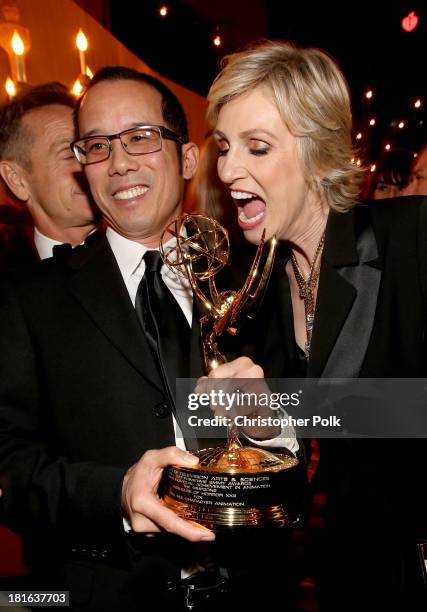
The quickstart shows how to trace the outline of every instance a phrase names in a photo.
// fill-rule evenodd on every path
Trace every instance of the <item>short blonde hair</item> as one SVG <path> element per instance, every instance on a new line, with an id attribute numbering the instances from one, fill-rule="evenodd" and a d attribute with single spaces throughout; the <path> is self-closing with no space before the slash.
<path id="1" fill-rule="evenodd" d="M 335 61 L 323 50 L 311 48 L 302 49 L 286 41 L 265 41 L 240 52 L 227 56 L 224 60 L 224 67 L 213 83 L 208 95 L 208 120 L 214 127 L 222 107 L 235 98 L 261 85 L 266 85 L 271 91 L 272 97 L 284 122 L 289 130 L 297 139 L 298 150 L 306 180 L 312 189 L 318 191 L 323 200 L 334 210 L 344 212 L 354 206 L 359 195 L 364 172 L 351 161 L 356 155 L 351 138 L 352 119 L 349 90 L 346 80 Z M 321 176 L 320 182 L 315 176 Z"/>

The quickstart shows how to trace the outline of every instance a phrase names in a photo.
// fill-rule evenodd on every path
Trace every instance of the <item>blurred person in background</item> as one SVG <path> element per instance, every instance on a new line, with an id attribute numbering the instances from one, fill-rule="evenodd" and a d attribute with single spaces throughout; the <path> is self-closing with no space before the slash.
<path id="1" fill-rule="evenodd" d="M 87 185 L 80 166 L 70 150 L 70 144 L 75 138 L 75 129 L 73 121 L 74 98 L 62 84 L 53 82 L 39 85 L 23 93 L 0 110 L 0 176 L 14 197 L 24 204 L 31 216 L 34 226 L 34 242 L 33 257 L 27 258 L 35 261 L 52 256 L 53 247 L 65 243 L 75 246 L 82 243 L 90 232 L 95 229 L 95 214 Z M 30 261 L 23 261 L 18 246 L 16 252 L 4 243 L 5 249 L 4 268 L 17 266 Z"/>
<path id="2" fill-rule="evenodd" d="M 427 195 L 427 141 L 420 149 L 414 162 L 410 173 L 408 185 L 403 191 L 403 195 Z"/>
<path id="3" fill-rule="evenodd" d="M 370 197 L 376 200 L 402 196 L 402 190 L 407 186 L 409 178 L 413 157 L 411 152 L 404 150 L 395 150 L 384 154 L 377 162 L 375 171 L 372 176 L 371 180 Z"/>

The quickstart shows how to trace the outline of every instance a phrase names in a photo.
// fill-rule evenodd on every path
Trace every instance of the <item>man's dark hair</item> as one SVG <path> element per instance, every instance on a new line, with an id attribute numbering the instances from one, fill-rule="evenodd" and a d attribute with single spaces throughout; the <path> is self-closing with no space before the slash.
<path id="1" fill-rule="evenodd" d="M 181 104 L 178 99 L 170 89 L 163 83 L 154 77 L 146 73 L 140 72 L 130 68 L 121 66 L 108 66 L 100 69 L 93 77 L 83 95 L 78 102 L 75 111 L 75 119 L 77 119 L 80 106 L 82 100 L 90 89 L 100 82 L 119 80 L 127 80 L 140 82 L 148 85 L 152 87 L 160 93 L 162 99 L 161 104 L 162 117 L 167 127 L 174 131 L 184 144 L 189 141 L 188 127 L 185 113 Z M 179 155 L 181 152 L 181 146 L 179 142 L 177 144 Z"/>
<path id="2" fill-rule="evenodd" d="M 23 116 L 32 111 L 50 105 L 62 105 L 74 108 L 76 103 L 75 99 L 64 85 L 58 82 L 51 82 L 33 87 L 19 95 L 12 101 L 0 109 L 0 160 L 13 160 L 17 162 L 30 172 L 31 168 L 31 148 L 33 141 L 32 135 L 22 124 Z"/>

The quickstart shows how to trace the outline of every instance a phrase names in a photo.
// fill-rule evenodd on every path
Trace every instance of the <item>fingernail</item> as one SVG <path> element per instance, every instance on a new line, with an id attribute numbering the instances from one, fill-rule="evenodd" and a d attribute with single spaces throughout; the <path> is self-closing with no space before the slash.
<path id="1" fill-rule="evenodd" d="M 203 525 L 192 520 L 188 520 L 187 522 L 193 526 L 193 527 L 199 531 L 205 532 L 205 534 L 201 537 L 209 537 L 209 538 L 215 535 L 211 530 Z"/>
<path id="2" fill-rule="evenodd" d="M 202 535 L 201 538 L 201 540 L 206 541 L 211 541 L 215 540 L 215 535 L 212 531 L 211 533 Z"/>

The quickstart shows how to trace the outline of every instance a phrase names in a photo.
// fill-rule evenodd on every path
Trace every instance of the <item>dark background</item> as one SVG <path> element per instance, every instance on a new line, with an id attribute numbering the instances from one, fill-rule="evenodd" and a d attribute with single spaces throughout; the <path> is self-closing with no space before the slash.
<path id="1" fill-rule="evenodd" d="M 333 2 L 311 2 L 275 0 L 173 0 L 164 3 L 169 7 L 168 17 L 159 17 L 159 7 L 163 4 L 154 0 L 107 0 L 104 4 L 104 21 L 114 35 L 151 67 L 165 76 L 205 96 L 217 72 L 222 57 L 259 38 L 285 38 L 305 46 L 322 47 L 338 60 L 351 86 L 356 133 L 362 130 L 364 139 L 358 142 L 364 153 L 364 161 L 375 159 L 388 141 L 394 147 L 404 147 L 415 151 L 426 137 L 425 111 L 427 40 L 427 2 L 417 0 L 410 2 L 348 1 L 335 8 Z M 409 33 L 402 31 L 401 20 L 410 11 L 416 11 L 420 20 L 417 28 Z M 211 42 L 216 32 L 222 36 L 223 44 L 218 50 Z M 370 102 L 363 96 L 368 88 L 373 88 L 374 96 Z M 417 111 L 413 105 L 417 97 L 423 98 L 423 107 Z M 374 128 L 368 128 L 368 120 L 374 116 L 378 122 Z M 405 119 L 406 126 L 402 131 L 396 124 Z"/>

